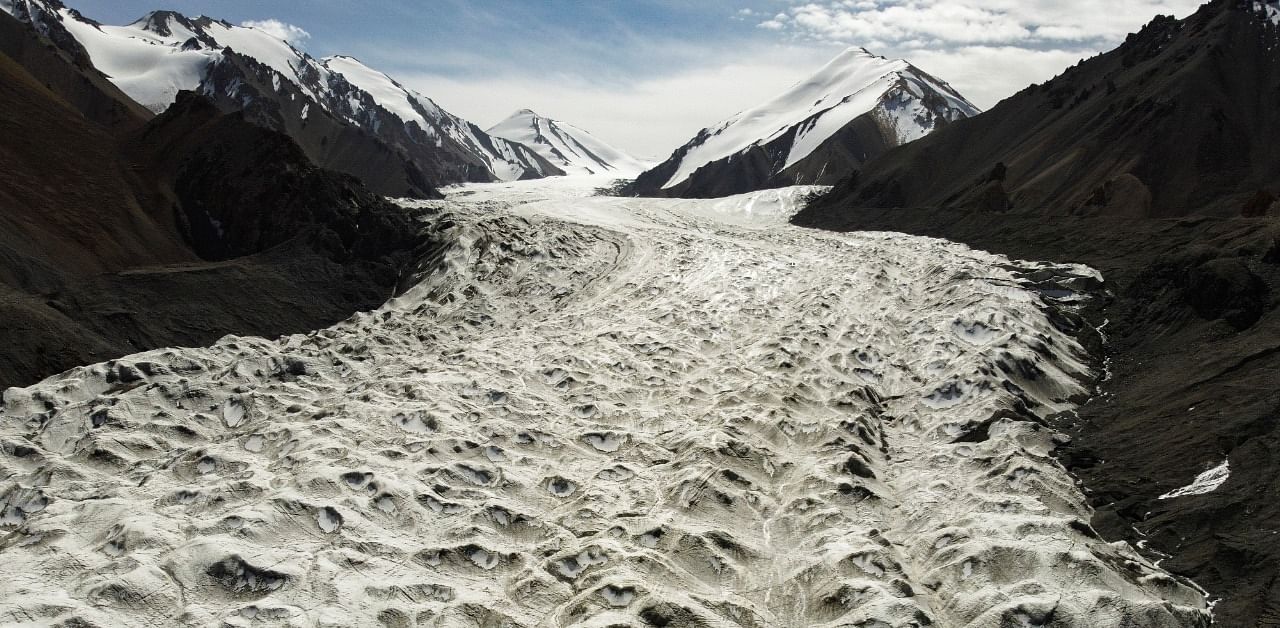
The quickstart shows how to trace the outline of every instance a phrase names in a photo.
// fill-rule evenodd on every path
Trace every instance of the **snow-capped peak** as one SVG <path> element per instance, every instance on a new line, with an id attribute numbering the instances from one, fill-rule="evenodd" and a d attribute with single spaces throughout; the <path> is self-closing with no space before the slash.
<path id="1" fill-rule="evenodd" d="M 357 88 L 371 95 L 376 102 L 406 124 L 415 124 L 438 142 L 443 135 L 484 160 L 487 166 L 499 180 L 511 181 L 535 175 L 546 176 L 560 173 L 543 170 L 528 147 L 497 137 L 490 137 L 477 126 L 446 111 L 429 98 L 403 85 L 384 73 L 371 68 L 353 57 L 340 55 L 325 58 L 322 63 L 325 70 L 341 76 Z"/>
<path id="2" fill-rule="evenodd" d="M 602 141 L 583 129 L 542 116 L 528 108 L 518 110 L 505 120 L 490 128 L 486 133 L 520 143 L 531 148 L 547 160 L 569 174 L 608 174 L 622 176 L 631 176 L 644 170 L 645 164 L 625 152 Z"/>
<path id="3" fill-rule="evenodd" d="M 815 73 L 768 102 L 738 114 L 702 132 L 688 148 L 676 170 L 663 187 L 669 188 L 683 182 L 702 166 L 791 135 L 790 149 L 777 170 L 783 170 L 802 160 L 856 118 L 875 111 L 890 126 L 898 144 L 921 138 L 934 129 L 940 118 L 948 121 L 977 114 L 979 110 L 946 84 L 917 69 L 907 62 L 876 55 L 861 47 L 851 47 L 842 52 Z"/>

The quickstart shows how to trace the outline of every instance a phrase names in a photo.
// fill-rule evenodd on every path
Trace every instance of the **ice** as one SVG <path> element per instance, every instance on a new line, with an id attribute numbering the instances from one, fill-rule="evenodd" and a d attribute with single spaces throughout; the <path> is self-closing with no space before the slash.
<path id="1" fill-rule="evenodd" d="M 1056 435 L 1044 425 L 1087 393 L 1093 376 L 1081 345 L 1049 322 L 1048 303 L 1019 273 L 1030 266 L 940 240 L 885 233 L 838 234 L 793 228 L 785 220 L 806 192 L 789 189 L 708 201 L 595 197 L 599 178 L 450 187 L 446 201 L 430 201 L 444 252 L 421 282 L 380 309 L 311 333 L 276 338 L 228 337 L 209 347 L 161 349 L 110 363 L 76 368 L 28 388 L 7 390 L 0 411 L 0 532 L 7 578 L 0 579 L 0 617 L 44 625 L 315 625 L 454 625 L 994 626 L 1052 622 L 1056 626 L 1204 626 L 1208 618 L 1204 598 L 1123 544 L 1099 540 L 1078 524 L 1093 515 L 1073 478 L 1051 457 Z M 142 361 L 152 365 L 144 386 L 112 383 Z M 1085 272 L 1077 267 L 1036 266 L 1036 274 Z M 291 360 L 307 365 L 300 375 L 281 370 Z"/>
<path id="2" fill-rule="evenodd" d="M 1200 474 L 1189 485 L 1164 494 L 1158 498 L 1162 500 L 1186 496 L 1207 494 L 1216 490 L 1228 480 L 1230 473 L 1229 460 L 1225 460 L 1220 464 Z"/>

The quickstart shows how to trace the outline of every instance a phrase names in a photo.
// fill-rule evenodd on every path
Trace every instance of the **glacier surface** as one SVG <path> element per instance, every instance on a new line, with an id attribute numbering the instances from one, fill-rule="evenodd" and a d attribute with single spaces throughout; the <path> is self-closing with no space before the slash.
<path id="1" fill-rule="evenodd" d="M 1087 525 L 1091 513 L 1073 479 L 1049 454 L 1060 439 L 1048 420 L 1086 396 L 1092 373 L 1080 344 L 1052 325 L 1029 273 L 1091 276 L 1089 268 L 1018 263 L 945 241 L 883 233 L 837 234 L 797 229 L 784 222 L 809 190 L 776 190 L 710 201 L 590 197 L 597 180 L 568 179 L 452 188 L 446 201 L 429 202 L 448 251 L 421 283 L 383 307 L 321 331 L 275 339 L 228 337 L 211 347 L 163 349 L 70 371 L 31 387 L 5 391 L 0 423 L 0 623 L 38 625 L 78 620 L 96 625 L 485 626 L 1206 626 L 1204 596 L 1122 544 L 1100 540 Z"/>

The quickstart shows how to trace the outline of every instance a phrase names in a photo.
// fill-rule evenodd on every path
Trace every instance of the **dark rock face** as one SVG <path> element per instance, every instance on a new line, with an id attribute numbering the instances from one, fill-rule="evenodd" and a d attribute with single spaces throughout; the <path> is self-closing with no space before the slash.
<path id="1" fill-rule="evenodd" d="M 1103 272 L 1111 296 L 1105 307 L 1087 314 L 1094 326 L 1104 325 L 1111 376 L 1072 422 L 1057 426 L 1074 437 L 1057 455 L 1082 480 L 1096 512 L 1092 526 L 1107 539 L 1145 540 L 1150 549 L 1169 555 L 1161 566 L 1195 580 L 1221 601 L 1214 610 L 1222 626 L 1266 626 L 1280 618 L 1280 498 L 1280 317 L 1276 289 L 1280 282 L 1280 225 L 1272 210 L 1280 158 L 1274 138 L 1280 127 L 1280 58 L 1274 54 L 1280 31 L 1253 14 L 1253 3 L 1218 0 L 1186 20 L 1158 19 L 1115 51 L 1080 64 L 1045 85 L 1028 88 L 985 114 L 957 123 L 872 161 L 794 219 L 798 225 L 841 230 L 891 230 L 951 239 L 1018 258 L 1085 263 Z M 1227 459 L 1231 476 L 1220 488 L 1207 494 L 1158 499 Z"/>
<path id="2" fill-rule="evenodd" d="M 1189 272 L 1185 289 L 1185 300 L 1200 317 L 1209 320 L 1223 319 L 1238 330 L 1246 329 L 1258 321 L 1265 312 L 1268 303 L 1269 291 L 1265 282 L 1250 270 L 1246 262 L 1236 258 L 1217 258 L 1208 261 L 1196 267 Z"/>
<path id="3" fill-rule="evenodd" d="M 93 69 L 86 52 L 65 30 L 51 29 L 51 34 L 63 36 L 57 46 L 46 46 L 46 40 L 33 36 L 30 25 L 18 21 L 9 15 L 0 12 L 0 52 L 22 67 L 33 69 L 44 86 L 55 93 L 92 122 L 108 129 L 116 129 L 121 127 L 136 128 L 152 115 L 147 110 L 129 99 L 104 77 Z"/>
<path id="4" fill-rule="evenodd" d="M 225 51 L 220 62 L 212 67 L 199 91 L 225 112 L 243 111 L 245 119 L 257 125 L 283 133 L 294 139 L 312 161 L 326 168 L 357 177 L 375 193 L 396 198 L 440 198 L 434 185 L 457 182 L 490 180 L 484 165 L 469 156 L 446 156 L 442 153 L 428 152 L 412 156 L 405 151 L 395 149 L 392 144 L 328 113 L 291 82 L 278 79 L 274 70 L 252 59 L 231 51 Z M 393 122 L 384 119 L 387 135 L 404 128 L 397 119 Z M 369 107 L 377 109 L 385 119 L 392 115 L 374 106 L 368 96 L 364 95 Z M 279 93 L 273 87 L 279 83 Z"/>
<path id="5" fill-rule="evenodd" d="M 317 168 L 288 137 L 249 123 L 239 114 L 224 114 L 208 100 L 190 95 L 154 121 L 94 70 L 77 67 L 72 57 L 5 13 L 0 15 L 0 222 L 0 388 L 29 384 L 71 367 L 157 347 L 207 344 L 229 333 L 273 336 L 323 327 L 380 304 L 395 292 L 408 264 L 430 253 L 431 243 L 405 212 L 367 191 L 357 180 Z"/>
<path id="6" fill-rule="evenodd" d="M 413 247 L 414 229 L 405 213 L 364 188 L 357 180 L 315 167 L 290 138 L 248 123 L 242 113 L 223 114 L 210 100 L 184 91 L 173 106 L 146 127 L 135 146 L 152 156 L 152 170 L 167 175 L 182 212 L 178 218 L 188 242 L 203 260 L 222 261 L 261 252 L 318 229 L 328 232 L 316 241 L 333 243 L 325 248 L 338 262 L 360 257 L 369 258 Z"/>

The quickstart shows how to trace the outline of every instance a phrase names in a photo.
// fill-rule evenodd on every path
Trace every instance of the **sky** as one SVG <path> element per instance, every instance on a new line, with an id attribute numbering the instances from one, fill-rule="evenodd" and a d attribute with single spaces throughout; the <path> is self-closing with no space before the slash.
<path id="1" fill-rule="evenodd" d="M 588 130 L 604 140 L 643 158 L 664 158 L 703 128 L 781 93 L 849 46 L 862 46 L 879 55 L 905 59 L 947 82 L 984 109 L 1030 84 L 1046 81 L 1080 60 L 1113 48 L 1157 14 L 1189 15 L 1200 0 L 327 0 L 64 0 L 89 17 L 105 23 L 125 24 L 154 9 L 168 9 L 271 29 L 314 56 L 349 54 L 428 96 L 447 109 L 487 129 L 522 107 Z"/>

